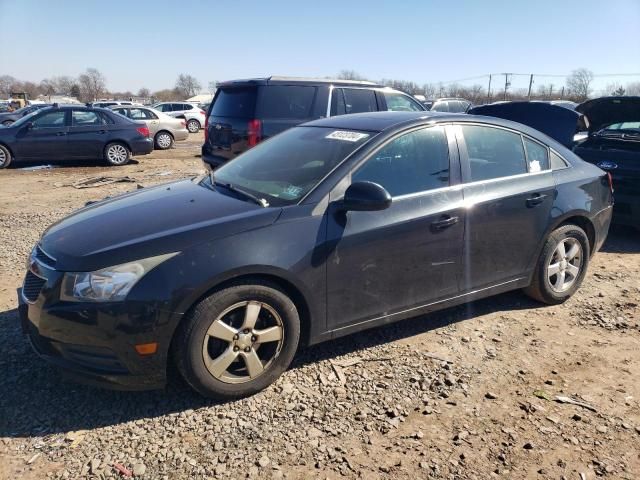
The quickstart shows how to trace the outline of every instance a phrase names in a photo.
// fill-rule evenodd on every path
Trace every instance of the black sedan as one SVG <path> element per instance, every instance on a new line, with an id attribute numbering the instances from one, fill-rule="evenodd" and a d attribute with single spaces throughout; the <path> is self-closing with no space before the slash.
<path id="1" fill-rule="evenodd" d="M 7 127 L 0 128 L 0 169 L 8 167 L 12 162 L 91 159 L 103 160 L 114 166 L 127 164 L 132 155 L 141 155 L 150 153 L 153 149 L 153 140 L 146 125 L 131 120 L 106 109 L 78 106 L 64 106 L 54 105 L 29 114 Z"/>
<path id="2" fill-rule="evenodd" d="M 23 117 L 43 108 L 49 107 L 49 104 L 33 104 L 16 110 L 11 112 L 6 112 L 0 113 L 0 124 L 3 126 L 9 126 L 15 122 Z"/>
<path id="3" fill-rule="evenodd" d="M 32 251 L 24 284 L 19 294 L 21 323 L 38 353 L 80 381 L 126 389 L 159 388 L 165 384 L 168 362 L 173 360 L 188 383 L 203 395 L 229 399 L 251 394 L 268 386 L 289 366 L 299 345 L 308 345 L 521 287 L 532 297 L 547 304 L 559 304 L 575 293 L 584 279 L 591 257 L 605 241 L 611 217 L 612 195 L 606 172 L 581 160 L 561 144 L 535 130 L 516 123 L 479 116 L 412 112 L 383 112 L 330 117 L 290 129 L 253 148 L 207 176 L 149 188 L 91 205 L 48 228 Z"/>

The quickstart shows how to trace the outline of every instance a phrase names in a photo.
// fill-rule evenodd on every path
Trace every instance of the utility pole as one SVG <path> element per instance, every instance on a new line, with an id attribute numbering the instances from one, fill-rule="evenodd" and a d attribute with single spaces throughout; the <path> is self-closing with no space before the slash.
<path id="1" fill-rule="evenodd" d="M 487 98 L 488 104 L 491 100 L 491 86 L 492 76 L 490 73 L 489 78 L 489 82 L 488 87 Z"/>
<path id="2" fill-rule="evenodd" d="M 563 86 L 561 92 L 560 100 L 561 99 L 563 99 L 564 98 L 565 86 Z"/>
<path id="3" fill-rule="evenodd" d="M 552 98 L 553 90 L 554 85 L 552 84 L 550 84 L 549 93 L 549 100 L 550 100 L 554 99 Z"/>
<path id="4" fill-rule="evenodd" d="M 505 78 L 504 95 L 504 99 L 506 102 L 507 98 L 507 91 L 509 84 L 509 75 L 508 73 L 504 73 Z"/>
<path id="5" fill-rule="evenodd" d="M 533 81 L 533 74 L 531 74 L 530 77 L 530 79 L 528 91 L 528 99 L 530 102 L 531 98 L 531 93 Z"/>

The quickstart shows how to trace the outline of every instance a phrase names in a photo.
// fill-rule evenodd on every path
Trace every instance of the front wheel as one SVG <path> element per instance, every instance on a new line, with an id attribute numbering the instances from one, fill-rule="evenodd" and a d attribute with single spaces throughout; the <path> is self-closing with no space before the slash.
<path id="1" fill-rule="evenodd" d="M 197 133 L 200 129 L 201 127 L 200 122 L 194 119 L 187 121 L 187 128 L 190 133 Z"/>
<path id="2" fill-rule="evenodd" d="M 531 284 L 524 290 L 527 295 L 539 301 L 549 304 L 558 304 L 564 302 L 574 294 L 580 286 L 586 274 L 590 256 L 590 248 L 588 238 L 584 231 L 576 225 L 565 225 L 553 231 L 548 237 L 536 266 Z"/>
<path id="3" fill-rule="evenodd" d="M 118 143 L 110 143 L 105 147 L 104 154 L 104 158 L 110 165 L 115 166 L 119 166 L 124 165 L 129 162 L 131 154 L 128 148 L 124 144 Z"/>
<path id="4" fill-rule="evenodd" d="M 275 286 L 267 283 L 258 283 L 233 286 L 216 292 L 199 303 L 178 330 L 173 351 L 178 370 L 190 386 L 206 397 L 228 400 L 251 395 L 265 388 L 276 380 L 289 366 L 297 349 L 300 333 L 300 318 L 292 300 Z"/>
<path id="5" fill-rule="evenodd" d="M 6 168 L 11 164 L 12 158 L 11 152 L 5 146 L 1 145 L 0 146 L 0 169 Z"/>
<path id="6" fill-rule="evenodd" d="M 2 121 L 2 125 L 6 127 L 11 126 L 14 122 L 10 120 L 8 120 L 3 122 Z"/>
<path id="7" fill-rule="evenodd" d="M 162 131 L 155 135 L 155 146 L 157 149 L 164 150 L 171 148 L 174 142 L 174 140 L 171 134 L 165 131 Z"/>

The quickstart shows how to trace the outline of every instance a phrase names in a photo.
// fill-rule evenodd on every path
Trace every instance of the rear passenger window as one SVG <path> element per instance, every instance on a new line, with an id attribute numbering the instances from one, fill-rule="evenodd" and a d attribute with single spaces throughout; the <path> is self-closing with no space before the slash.
<path id="1" fill-rule="evenodd" d="M 470 168 L 470 181 L 479 181 L 527 173 L 527 169 L 522 139 L 519 134 L 498 128 L 470 125 L 462 125 L 462 129 L 468 153 Z"/>
<path id="2" fill-rule="evenodd" d="M 189 104 L 181 104 L 182 110 L 191 110 L 195 107 L 193 105 Z"/>
<path id="3" fill-rule="evenodd" d="M 356 172 L 352 176 L 352 181 L 370 181 L 380 184 L 393 196 L 397 196 L 425 191 L 448 186 L 449 182 L 449 158 L 447 140 L 443 127 L 430 127 L 407 133 L 393 140 L 376 153 Z"/>
<path id="4" fill-rule="evenodd" d="M 317 87 L 309 86 L 266 86 L 261 89 L 259 96 L 259 116 L 268 118 L 297 119 L 305 119 L 312 117 L 312 109 Z"/>
<path id="5" fill-rule="evenodd" d="M 75 111 L 75 109 L 72 113 L 72 126 L 76 127 L 101 125 L 105 123 L 104 117 L 97 112 L 93 111 Z"/>
<path id="6" fill-rule="evenodd" d="M 345 103 L 345 113 L 349 114 L 354 113 L 369 112 L 373 112 L 377 111 L 377 105 L 374 90 L 362 89 L 344 88 L 343 91 Z"/>
<path id="7" fill-rule="evenodd" d="M 537 172 L 549 169 L 549 162 L 548 149 L 544 146 L 531 140 L 524 138 L 524 143 L 526 152 L 527 160 L 529 167 L 529 172 Z"/>
<path id="8" fill-rule="evenodd" d="M 561 157 L 555 153 L 556 152 L 551 151 L 550 159 L 550 163 L 551 167 L 553 170 L 560 169 L 568 167 L 568 165 L 566 161 Z"/>

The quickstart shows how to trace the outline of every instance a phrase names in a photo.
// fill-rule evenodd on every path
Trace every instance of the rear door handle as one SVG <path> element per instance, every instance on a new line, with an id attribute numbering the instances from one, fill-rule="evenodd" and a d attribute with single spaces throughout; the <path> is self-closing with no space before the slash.
<path id="1" fill-rule="evenodd" d="M 526 203 L 528 207 L 533 207 L 543 203 L 543 202 L 547 196 L 546 194 L 536 194 L 532 197 L 527 199 Z"/>
<path id="2" fill-rule="evenodd" d="M 455 216 L 451 217 L 452 216 L 444 215 L 440 220 L 436 221 L 431 224 L 432 228 L 436 230 L 442 230 L 454 225 L 459 222 L 459 217 Z"/>

